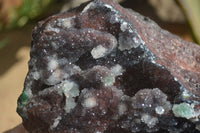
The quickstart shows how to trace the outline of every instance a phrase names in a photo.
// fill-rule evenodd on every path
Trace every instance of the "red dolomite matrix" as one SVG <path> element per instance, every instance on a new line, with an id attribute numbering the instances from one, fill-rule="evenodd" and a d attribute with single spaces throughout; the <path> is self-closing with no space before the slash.
<path id="1" fill-rule="evenodd" d="M 29 132 L 38 133 L 133 133 L 157 132 L 158 133 L 200 133 L 200 47 L 193 43 L 187 42 L 182 40 L 178 37 L 162 29 L 150 19 L 130 10 L 124 8 L 110 0 L 95 0 L 82 4 L 81 6 L 64 13 L 52 16 L 42 21 L 34 28 L 31 52 L 31 58 L 29 62 L 29 71 L 26 78 L 23 92 L 19 98 L 17 111 L 23 120 L 23 124 Z"/>

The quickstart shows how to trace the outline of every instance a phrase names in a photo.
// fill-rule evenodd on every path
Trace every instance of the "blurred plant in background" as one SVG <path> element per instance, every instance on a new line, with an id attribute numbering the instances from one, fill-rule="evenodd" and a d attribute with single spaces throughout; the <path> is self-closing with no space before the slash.
<path id="1" fill-rule="evenodd" d="M 197 43 L 200 44 L 200 0 L 178 0 L 178 2 L 182 8 L 184 13 L 187 18 L 188 21 L 191 27 L 192 31 L 192 32 Z"/>
<path id="2" fill-rule="evenodd" d="M 21 27 L 25 25 L 30 20 L 34 19 L 40 15 L 41 15 L 42 12 L 46 10 L 49 5 L 55 1 L 53 0 L 1 0 L 0 3 L 0 31 L 7 29 L 13 29 L 11 28 Z"/>
<path id="3" fill-rule="evenodd" d="M 38 17 L 45 13 L 50 12 L 48 7 L 53 7 L 53 8 L 57 7 L 61 8 L 57 10 L 60 10 L 62 12 L 79 5 L 84 2 L 89 1 L 87 0 L 0 0 L 0 32 L 10 29 L 18 28 L 22 27 L 32 20 L 39 20 Z M 160 19 L 166 22 L 168 22 L 165 20 L 173 20 L 169 23 L 173 22 L 184 21 L 185 18 L 182 14 L 184 13 L 189 23 L 196 42 L 200 44 L 200 0 L 176 0 L 176 4 L 174 0 L 114 0 L 121 3 L 128 1 L 138 1 L 138 3 L 144 3 L 142 4 L 148 3 L 153 7 L 157 14 Z M 9 40 L 5 39 L 0 41 L 0 49 L 5 45 L 8 41 Z M 137 7 L 143 10 L 142 6 Z M 130 8 L 135 6 L 133 5 L 128 5 L 130 6 Z M 59 7 L 58 3 L 62 3 Z M 182 10 L 178 9 L 181 6 Z M 178 2 L 178 8 L 176 7 Z M 135 10 L 134 8 L 131 9 Z"/>

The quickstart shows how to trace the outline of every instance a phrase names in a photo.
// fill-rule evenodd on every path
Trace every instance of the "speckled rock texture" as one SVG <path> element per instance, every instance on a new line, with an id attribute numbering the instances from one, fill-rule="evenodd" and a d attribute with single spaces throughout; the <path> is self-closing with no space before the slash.
<path id="1" fill-rule="evenodd" d="M 111 0 L 95 0 L 82 4 L 81 6 L 64 13 L 52 16 L 38 23 L 33 32 L 33 36 L 31 52 L 31 58 L 29 62 L 29 71 L 26 78 L 23 92 L 19 98 L 17 111 L 23 120 L 23 124 L 29 132 L 38 133 L 124 133 L 143 133 L 147 132 L 166 133 L 200 133 L 200 47 L 194 43 L 183 41 L 178 37 L 162 29 L 150 19 L 128 9 L 125 9 Z"/>

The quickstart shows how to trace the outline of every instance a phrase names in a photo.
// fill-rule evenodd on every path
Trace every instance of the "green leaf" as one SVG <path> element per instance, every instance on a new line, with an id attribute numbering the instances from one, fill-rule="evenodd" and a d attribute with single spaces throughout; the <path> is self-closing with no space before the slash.
<path id="1" fill-rule="evenodd" d="M 200 45 L 200 0 L 178 0 L 178 1 L 182 8 L 188 20 L 193 32 L 195 38 L 198 44 L 199 43 Z"/>

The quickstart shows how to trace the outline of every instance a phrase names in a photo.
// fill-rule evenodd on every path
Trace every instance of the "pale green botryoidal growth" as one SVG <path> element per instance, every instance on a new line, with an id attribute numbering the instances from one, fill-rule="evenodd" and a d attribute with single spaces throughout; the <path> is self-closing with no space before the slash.
<path id="1" fill-rule="evenodd" d="M 190 104 L 186 103 L 183 103 L 179 104 L 175 104 L 172 109 L 173 112 L 176 117 L 180 117 L 189 119 L 194 116 L 194 110 L 191 106 Z"/>

